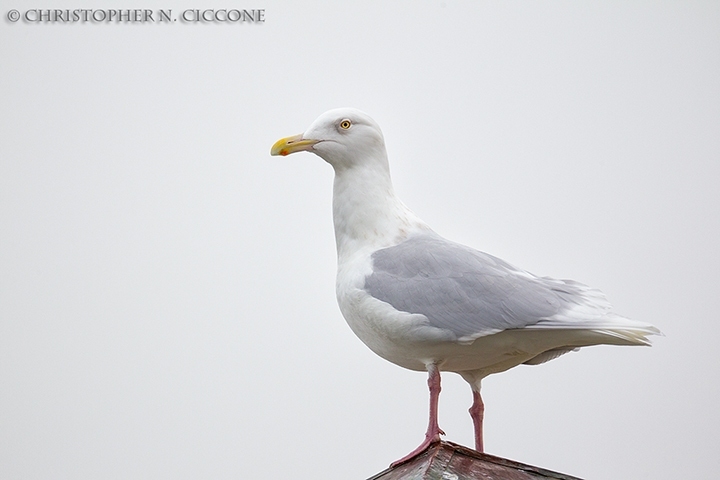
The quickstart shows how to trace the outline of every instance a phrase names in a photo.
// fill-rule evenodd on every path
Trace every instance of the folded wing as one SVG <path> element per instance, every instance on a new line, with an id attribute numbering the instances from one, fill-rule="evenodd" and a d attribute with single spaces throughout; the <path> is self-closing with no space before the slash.
<path id="1" fill-rule="evenodd" d="M 511 329 L 588 329 L 623 339 L 632 344 L 649 344 L 646 335 L 660 333 L 651 325 L 633 321 L 612 313 L 609 304 L 601 292 L 574 281 L 535 276 L 490 255 L 447 240 L 434 233 L 414 236 L 396 246 L 379 250 L 372 255 L 373 272 L 365 278 L 365 289 L 369 294 L 401 311 L 425 315 L 431 326 L 452 332 L 460 343 L 469 343 L 480 337 Z"/>

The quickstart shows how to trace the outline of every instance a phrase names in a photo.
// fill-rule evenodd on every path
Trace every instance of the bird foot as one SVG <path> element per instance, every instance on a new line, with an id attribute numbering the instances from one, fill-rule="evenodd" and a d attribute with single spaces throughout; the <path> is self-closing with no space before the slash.
<path id="1" fill-rule="evenodd" d="M 390 467 L 393 468 L 398 465 L 406 462 L 414 458 L 422 453 L 426 450 L 432 445 L 441 441 L 440 435 L 446 435 L 442 430 L 438 429 L 436 433 L 432 435 L 426 434 L 425 439 L 419 446 L 407 455 L 396 461 L 391 463 Z"/>

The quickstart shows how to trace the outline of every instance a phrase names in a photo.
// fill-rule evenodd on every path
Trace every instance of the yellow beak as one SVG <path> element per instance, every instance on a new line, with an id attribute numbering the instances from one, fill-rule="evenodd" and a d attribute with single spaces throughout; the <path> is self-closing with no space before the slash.
<path id="1" fill-rule="evenodd" d="M 284 138 L 277 141 L 271 148 L 271 155 L 280 155 L 285 156 L 300 151 L 308 151 L 312 150 L 312 146 L 319 142 L 317 140 L 307 139 L 303 139 L 301 134 Z"/>

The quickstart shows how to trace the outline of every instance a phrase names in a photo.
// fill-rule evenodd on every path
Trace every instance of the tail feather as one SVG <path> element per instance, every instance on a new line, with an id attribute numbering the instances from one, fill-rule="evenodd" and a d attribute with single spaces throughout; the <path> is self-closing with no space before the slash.
<path id="1" fill-rule="evenodd" d="M 661 331 L 652 325 L 647 325 L 640 327 L 625 327 L 609 329 L 593 329 L 594 332 L 613 337 L 627 342 L 633 345 L 641 345 L 650 346 L 651 342 L 648 336 L 653 335 L 663 335 Z"/>
<path id="2" fill-rule="evenodd" d="M 558 313 L 542 319 L 537 323 L 526 328 L 535 329 L 586 330 L 615 339 L 614 343 L 629 345 L 650 345 L 649 335 L 662 335 L 661 331 L 650 324 L 629 319 L 612 312 L 610 304 L 603 293 L 599 290 L 571 280 L 555 280 L 547 277 L 543 277 L 564 305 Z"/>

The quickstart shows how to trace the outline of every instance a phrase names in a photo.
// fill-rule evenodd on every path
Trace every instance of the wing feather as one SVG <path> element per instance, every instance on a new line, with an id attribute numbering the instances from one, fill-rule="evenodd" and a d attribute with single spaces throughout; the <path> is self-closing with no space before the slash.
<path id="1" fill-rule="evenodd" d="M 658 332 L 654 327 L 629 320 L 611 313 L 609 304 L 601 292 L 574 281 L 535 276 L 490 255 L 447 240 L 436 234 L 423 234 L 414 236 L 395 246 L 379 250 L 372 255 L 373 272 L 366 277 L 364 288 L 372 296 L 391 305 L 397 310 L 426 316 L 431 326 L 452 332 L 460 342 L 468 342 L 480 337 L 510 329 L 583 329 L 613 332 L 609 335 L 630 335 L 638 343 L 648 343 L 644 335 Z"/>

